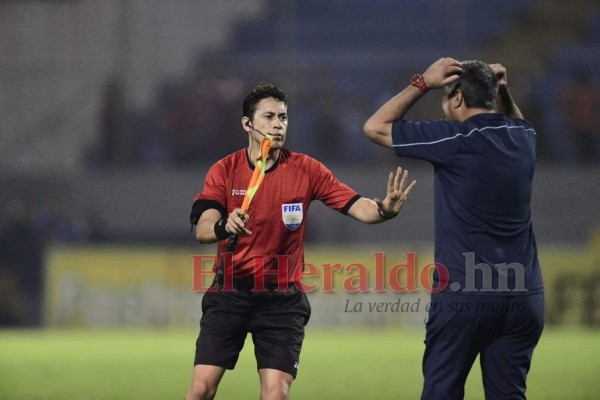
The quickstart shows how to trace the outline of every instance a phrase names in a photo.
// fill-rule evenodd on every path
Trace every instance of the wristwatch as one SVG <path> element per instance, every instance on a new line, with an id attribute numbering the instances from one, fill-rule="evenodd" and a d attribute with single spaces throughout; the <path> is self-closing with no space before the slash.
<path id="1" fill-rule="evenodd" d="M 396 217 L 398 215 L 397 213 L 392 215 L 385 215 L 382 209 L 378 207 L 378 213 L 380 217 L 386 220 L 392 219 Z"/>
<path id="2" fill-rule="evenodd" d="M 414 86 L 421 90 L 424 94 L 425 93 L 429 90 L 429 88 L 421 74 L 416 74 L 412 76 L 410 83 Z"/>

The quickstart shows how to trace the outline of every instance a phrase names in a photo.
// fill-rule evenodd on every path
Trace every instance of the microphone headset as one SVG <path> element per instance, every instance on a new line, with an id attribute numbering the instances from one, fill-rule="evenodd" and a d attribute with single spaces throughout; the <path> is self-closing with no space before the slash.
<path id="1" fill-rule="evenodd" d="M 266 135 L 259 130 L 255 128 L 252 126 L 250 121 L 248 120 L 246 123 L 246 125 L 248 128 L 253 130 L 257 132 L 264 137 L 266 137 Z"/>

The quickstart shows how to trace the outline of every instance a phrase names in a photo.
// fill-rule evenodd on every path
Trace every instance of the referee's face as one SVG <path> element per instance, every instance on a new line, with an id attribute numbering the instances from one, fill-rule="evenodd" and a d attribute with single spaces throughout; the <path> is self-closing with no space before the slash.
<path id="1" fill-rule="evenodd" d="M 282 147 L 285 142 L 288 124 L 287 106 L 282 102 L 273 98 L 267 98 L 261 100 L 258 104 L 251 123 L 254 129 L 249 130 L 253 140 L 260 145 L 263 137 L 260 133 L 273 135 L 273 141 L 271 145 L 271 149 L 278 149 Z"/>

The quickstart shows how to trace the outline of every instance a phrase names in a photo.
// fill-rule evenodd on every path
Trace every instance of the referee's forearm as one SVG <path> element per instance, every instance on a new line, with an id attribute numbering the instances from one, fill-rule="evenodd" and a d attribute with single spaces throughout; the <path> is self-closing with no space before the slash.
<path id="1" fill-rule="evenodd" d="M 195 234 L 197 241 L 203 244 L 210 244 L 215 243 L 219 241 L 214 231 L 214 223 L 212 227 L 208 228 L 203 224 L 202 226 L 199 222 L 196 228 Z"/>
<path id="2" fill-rule="evenodd" d="M 209 244 L 218 242 L 220 240 L 217 236 L 215 229 L 215 224 L 221 219 L 221 215 L 219 211 L 214 209 L 209 209 L 204 212 L 200 217 L 197 224 L 195 234 L 196 238 L 200 243 L 205 244 Z"/>
<path id="3" fill-rule="evenodd" d="M 387 221 L 392 218 L 385 218 L 379 214 L 379 207 L 374 200 L 362 197 L 352 205 L 347 214 L 358 221 L 368 224 L 376 224 L 381 223 Z"/>

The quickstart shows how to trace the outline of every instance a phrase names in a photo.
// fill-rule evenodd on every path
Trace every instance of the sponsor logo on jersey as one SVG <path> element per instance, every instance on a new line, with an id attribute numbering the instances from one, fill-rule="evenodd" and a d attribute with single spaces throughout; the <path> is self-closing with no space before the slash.
<path id="1" fill-rule="evenodd" d="M 301 225 L 303 218 L 303 203 L 291 203 L 289 204 L 282 204 L 282 220 L 285 226 L 292 231 L 297 229 Z"/>
<path id="2" fill-rule="evenodd" d="M 234 196 L 245 196 L 247 191 L 246 189 L 232 189 L 232 191 L 231 195 Z"/>

